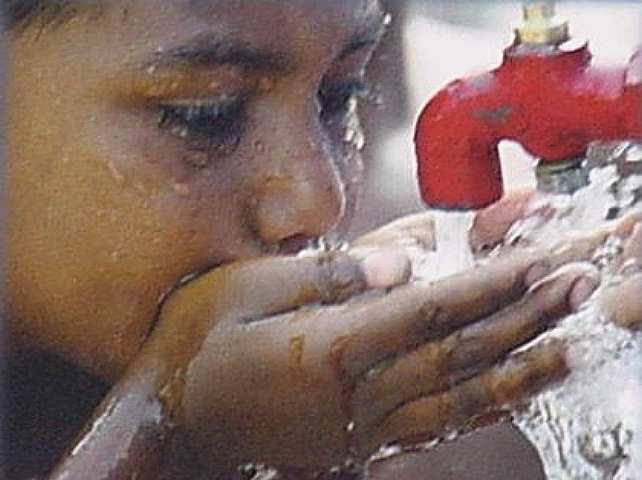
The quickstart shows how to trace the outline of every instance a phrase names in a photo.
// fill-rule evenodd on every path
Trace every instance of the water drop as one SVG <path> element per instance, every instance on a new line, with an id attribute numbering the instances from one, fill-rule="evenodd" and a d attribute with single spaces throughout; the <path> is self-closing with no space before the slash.
<path id="1" fill-rule="evenodd" d="M 190 195 L 191 194 L 191 190 L 188 184 L 180 182 L 175 182 L 172 187 L 175 193 L 182 197 L 186 197 Z"/>
<path id="2" fill-rule="evenodd" d="M 388 444 L 380 447 L 379 450 L 368 460 L 371 462 L 389 459 L 399 455 L 403 453 L 404 451 L 402 446 L 398 444 Z"/>
<path id="3" fill-rule="evenodd" d="M 259 81 L 259 90 L 262 92 L 266 92 L 272 89 L 274 85 L 274 80 L 268 77 L 262 77 Z"/>
<path id="4" fill-rule="evenodd" d="M 261 140 L 257 140 L 254 144 L 254 149 L 256 153 L 261 154 L 265 152 L 265 145 Z"/>
<path id="5" fill-rule="evenodd" d="M 120 172 L 116 166 L 112 161 L 108 161 L 107 166 L 107 167 L 113 178 L 116 182 L 117 184 L 122 185 L 125 183 L 125 176 Z"/>
<path id="6" fill-rule="evenodd" d="M 278 480 L 280 476 L 279 472 L 275 469 L 263 464 L 253 463 L 249 463 L 239 467 L 238 470 L 243 479 L 250 480 Z"/>

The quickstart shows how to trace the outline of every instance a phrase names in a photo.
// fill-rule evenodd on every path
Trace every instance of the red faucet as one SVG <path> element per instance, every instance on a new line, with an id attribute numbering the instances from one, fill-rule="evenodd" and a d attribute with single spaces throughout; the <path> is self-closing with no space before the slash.
<path id="1" fill-rule="evenodd" d="M 421 112 L 416 129 L 415 140 L 420 188 L 423 199 L 429 206 L 448 209 L 480 209 L 499 199 L 504 192 L 497 144 L 504 139 L 516 141 L 545 165 L 556 164 L 583 157 L 590 142 L 632 139 L 642 139 L 642 49 L 638 50 L 626 68 L 598 68 L 591 65 L 591 55 L 587 44 L 577 47 L 565 47 L 566 38 L 559 42 L 545 43 L 530 43 L 522 41 L 518 36 L 514 44 L 505 50 L 503 62 L 499 68 L 477 76 L 452 82 L 432 99 Z"/>

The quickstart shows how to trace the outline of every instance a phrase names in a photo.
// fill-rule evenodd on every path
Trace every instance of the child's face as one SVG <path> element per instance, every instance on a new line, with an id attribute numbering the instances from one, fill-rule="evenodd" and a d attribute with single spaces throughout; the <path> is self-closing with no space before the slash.
<path id="1" fill-rule="evenodd" d="M 354 147 L 346 138 L 346 127 L 351 124 L 349 98 L 361 80 L 363 70 L 381 32 L 383 16 L 375 0 L 147 0 L 143 2 L 111 2 L 103 11 L 89 12 L 57 27 L 47 27 L 36 41 L 38 25 L 12 39 L 9 107 L 10 163 L 10 305 L 15 330 L 31 342 L 59 352 L 102 375 L 116 375 L 139 346 L 150 327 L 159 297 L 184 276 L 231 260 L 291 249 L 303 239 L 318 236 L 333 228 L 345 212 L 350 185 L 362 168 Z"/>

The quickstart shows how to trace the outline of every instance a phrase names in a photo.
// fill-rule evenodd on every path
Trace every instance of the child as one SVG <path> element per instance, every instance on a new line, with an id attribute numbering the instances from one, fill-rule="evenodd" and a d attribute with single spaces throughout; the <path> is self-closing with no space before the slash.
<path id="1" fill-rule="evenodd" d="M 528 286 L 561 264 L 590 254 L 586 246 L 553 257 L 546 252 L 526 251 L 432 286 L 407 284 L 407 260 L 388 248 L 362 259 L 357 253 L 331 252 L 314 256 L 290 257 L 316 237 L 342 230 L 341 222 L 355 205 L 361 162 L 345 131 L 355 127 L 354 97 L 363 89 L 363 71 L 383 31 L 384 15 L 375 0 L 247 0 L 169 0 L 125 1 L 4 0 L 9 17 L 9 158 L 8 314 L 14 356 L 35 351 L 51 353 L 113 385 L 70 453 L 51 475 L 52 479 L 228 478 L 240 463 L 255 461 L 315 472 L 352 457 L 365 458 L 382 443 L 422 434 L 435 435 L 495 406 L 502 405 L 559 377 L 565 370 L 563 350 L 556 344 L 500 361 L 583 300 L 595 287 L 584 269 L 571 269 L 528 292 Z"/>

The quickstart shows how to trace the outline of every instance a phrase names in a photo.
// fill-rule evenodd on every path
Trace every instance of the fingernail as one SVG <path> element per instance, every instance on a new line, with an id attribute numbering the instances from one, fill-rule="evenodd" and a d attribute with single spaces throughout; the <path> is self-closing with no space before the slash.
<path id="1" fill-rule="evenodd" d="M 638 259 L 634 258 L 630 258 L 625 261 L 619 269 L 618 273 L 623 276 L 630 276 L 642 272 L 642 263 Z"/>
<path id="2" fill-rule="evenodd" d="M 361 263 L 362 267 L 367 283 L 370 288 L 381 289 L 389 288 L 403 284 L 409 280 L 411 273 L 411 264 L 407 255 L 401 249 L 387 249 L 372 252 L 365 256 Z"/>
<path id="3" fill-rule="evenodd" d="M 573 311 L 578 311 L 581 306 L 590 298 L 599 285 L 599 278 L 593 275 L 586 275 L 577 280 L 574 284 L 568 298 L 569 305 Z"/>

